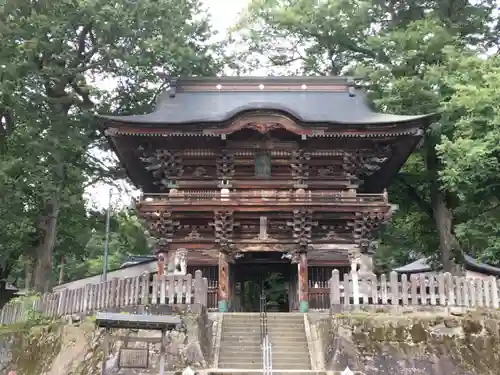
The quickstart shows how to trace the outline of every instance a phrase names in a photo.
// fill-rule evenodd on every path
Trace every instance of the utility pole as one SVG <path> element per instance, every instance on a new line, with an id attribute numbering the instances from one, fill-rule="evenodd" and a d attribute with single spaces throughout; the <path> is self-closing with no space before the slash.
<path id="1" fill-rule="evenodd" d="M 111 206 L 112 190 L 110 187 L 109 192 L 108 205 L 106 215 L 105 239 L 104 244 L 104 257 L 103 266 L 102 281 L 105 282 L 107 281 L 108 259 L 108 255 L 109 251 L 108 247 L 109 243 L 110 219 L 111 211 Z"/>

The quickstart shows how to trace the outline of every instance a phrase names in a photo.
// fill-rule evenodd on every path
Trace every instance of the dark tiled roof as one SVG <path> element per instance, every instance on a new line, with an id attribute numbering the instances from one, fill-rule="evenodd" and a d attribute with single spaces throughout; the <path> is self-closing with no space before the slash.
<path id="1" fill-rule="evenodd" d="M 474 270 L 483 273 L 491 275 L 500 276 L 500 268 L 489 265 L 481 262 L 473 258 L 468 255 L 464 254 L 464 265 L 466 269 L 470 270 Z M 432 267 L 428 264 L 428 258 L 422 258 L 402 267 L 396 268 L 393 270 L 399 273 L 420 273 L 432 271 Z"/>
<path id="2" fill-rule="evenodd" d="M 299 121 L 309 123 L 327 123 L 350 124 L 356 125 L 406 122 L 426 118 L 433 115 L 410 116 L 376 113 L 368 106 L 363 90 L 354 90 L 354 96 L 346 90 L 315 90 L 313 84 L 311 89 L 288 89 L 284 85 L 282 90 L 274 90 L 270 91 L 262 90 L 226 90 L 196 91 L 196 89 L 183 91 L 183 83 L 180 79 L 175 95 L 168 91 L 159 96 L 155 111 L 149 114 L 125 116 L 97 116 L 105 119 L 134 124 L 147 124 L 151 125 L 195 123 L 202 122 L 223 122 L 244 111 L 259 110 L 281 111 L 293 117 Z M 327 84 L 330 80 L 336 85 L 341 79 L 334 77 L 282 77 L 279 82 L 297 85 L 324 80 Z M 247 85 L 251 84 L 256 85 L 278 82 L 277 78 L 247 77 L 239 80 Z M 215 88 L 220 82 L 224 83 L 228 79 L 220 78 L 202 80 L 204 86 L 211 82 Z M 231 82 L 239 82 L 234 77 Z M 193 79 L 187 81 L 192 85 Z"/>
<path id="3" fill-rule="evenodd" d="M 125 262 L 119 267 L 121 268 L 128 267 L 133 265 L 140 264 L 153 261 L 157 258 L 153 255 L 141 255 L 139 256 L 129 256 Z"/>

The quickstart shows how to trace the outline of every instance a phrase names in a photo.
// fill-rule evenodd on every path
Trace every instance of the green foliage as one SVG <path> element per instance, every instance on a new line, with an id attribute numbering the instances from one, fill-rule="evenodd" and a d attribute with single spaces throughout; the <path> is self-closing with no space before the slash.
<path id="1" fill-rule="evenodd" d="M 25 329 L 35 326 L 42 325 L 49 323 L 50 319 L 45 316 L 38 311 L 35 307 L 36 302 L 41 300 L 41 294 L 29 294 L 27 295 L 14 298 L 9 301 L 7 305 L 21 305 L 22 307 L 23 316 L 20 323 L 20 328 Z"/>
<path id="2" fill-rule="evenodd" d="M 390 200 L 399 205 L 399 211 L 383 234 L 377 257 L 377 264 L 387 268 L 404 263 L 424 254 L 437 256 L 448 268 L 450 259 L 459 249 L 500 264 L 498 210 L 499 133 L 499 83 L 498 57 L 486 57 L 486 51 L 498 45 L 499 19 L 495 0 L 476 2 L 428 1 L 397 2 L 382 0 L 358 1 L 333 0 L 317 1 L 293 0 L 253 0 L 235 30 L 233 39 L 249 48 L 239 57 L 246 60 L 251 69 L 268 62 L 270 73 L 339 75 L 354 74 L 368 90 L 369 98 L 378 110 L 402 114 L 442 113 L 440 121 L 432 126 L 422 147 L 418 149 L 394 180 L 390 190 Z"/>
<path id="3" fill-rule="evenodd" d="M 107 150 L 93 116 L 94 111 L 110 111 L 118 113 L 138 113 L 152 109 L 156 94 L 167 85 L 155 73 L 158 69 L 172 75 L 212 75 L 221 71 L 220 46 L 209 41 L 213 32 L 198 0 L 176 1 L 172 0 L 111 2 L 102 0 L 22 1 L 5 0 L 0 8 L 0 37 L 3 41 L 0 53 L 0 198 L 0 278 L 32 274 L 37 290 L 45 291 L 57 277 L 55 266 L 64 256 L 72 277 L 95 271 L 98 267 L 97 248 L 102 249 L 102 231 L 96 229 L 95 215 L 87 213 L 83 193 L 86 187 L 98 181 L 110 182 L 123 177 L 123 171 L 102 161 L 100 149 Z M 118 251 L 112 254 L 112 264 L 118 264 L 126 246 L 130 246 L 128 251 L 146 251 L 144 236 L 135 226 L 133 215 L 119 214 L 117 231 L 112 233 L 110 247 Z"/>

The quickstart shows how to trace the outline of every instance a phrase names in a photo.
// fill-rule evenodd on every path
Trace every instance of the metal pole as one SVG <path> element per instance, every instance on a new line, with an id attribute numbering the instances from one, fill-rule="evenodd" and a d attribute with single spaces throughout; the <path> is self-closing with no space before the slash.
<path id="1" fill-rule="evenodd" d="M 110 229 L 110 225 L 111 205 L 112 191 L 110 188 L 109 193 L 108 205 L 106 215 L 105 239 L 104 246 L 104 257 L 103 266 L 102 281 L 105 282 L 107 281 L 108 258 L 109 233 Z"/>

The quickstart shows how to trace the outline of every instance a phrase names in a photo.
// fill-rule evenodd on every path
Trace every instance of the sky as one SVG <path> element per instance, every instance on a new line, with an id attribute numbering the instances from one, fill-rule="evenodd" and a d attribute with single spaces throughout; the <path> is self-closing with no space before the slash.
<path id="1" fill-rule="evenodd" d="M 116 187 L 100 183 L 92 186 L 88 188 L 85 195 L 88 202 L 89 206 L 100 209 L 108 206 L 110 199 L 110 190 L 111 192 L 111 203 L 113 207 L 126 205 L 130 204 L 131 199 L 139 197 L 140 192 L 133 189 L 124 182 L 119 182 Z M 238 18 L 239 13 L 249 4 L 250 0 L 203 0 L 209 11 L 214 28 L 223 37 L 226 33 L 227 29 L 234 25 Z"/>

